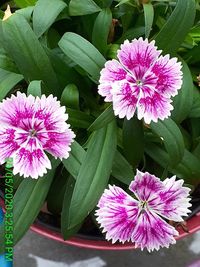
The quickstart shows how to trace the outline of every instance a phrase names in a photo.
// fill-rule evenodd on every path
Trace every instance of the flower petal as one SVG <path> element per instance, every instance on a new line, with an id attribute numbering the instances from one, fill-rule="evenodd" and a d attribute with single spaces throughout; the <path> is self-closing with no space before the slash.
<path id="1" fill-rule="evenodd" d="M 177 62 L 177 58 L 174 58 L 170 59 L 168 54 L 164 56 L 160 56 L 153 66 L 151 70 L 158 78 L 156 87 L 156 91 L 164 96 L 170 98 L 168 97 L 174 96 L 177 94 L 182 85 L 182 78 L 183 72 L 182 74 L 181 68 L 182 66 L 180 62 Z"/>
<path id="2" fill-rule="evenodd" d="M 71 151 L 70 145 L 75 137 L 75 135 L 71 129 L 68 129 L 64 131 L 66 132 L 60 132 L 62 133 L 56 132 L 39 132 L 37 135 L 37 136 L 41 143 L 44 150 L 45 150 L 55 157 L 55 158 L 59 157 L 60 159 L 65 158 L 66 160 L 69 156 L 69 151 Z"/>
<path id="3" fill-rule="evenodd" d="M 57 98 L 50 94 L 47 98 L 45 95 L 42 95 L 41 99 L 38 97 L 36 97 L 35 105 L 37 108 L 36 107 L 36 112 L 34 116 L 35 120 L 35 124 L 37 124 L 39 128 L 35 130 L 45 129 L 44 128 L 49 131 L 53 131 L 64 132 L 67 128 L 68 130 L 68 126 L 65 121 L 68 119 L 68 115 L 65 113 L 66 109 L 65 107 L 61 107 L 60 105 L 60 101 L 57 101 Z M 39 124 L 39 122 L 41 123 L 43 124 Z"/>
<path id="4" fill-rule="evenodd" d="M 155 176 L 150 174 L 147 172 L 143 173 L 138 170 L 137 169 L 136 177 L 135 175 L 134 181 L 132 181 L 129 187 L 129 188 L 137 197 L 140 201 L 148 201 L 148 202 L 158 196 L 158 194 L 160 191 L 165 189 L 164 185 L 163 184 L 160 180 L 160 179 Z"/>
<path id="5" fill-rule="evenodd" d="M 146 124 L 150 124 L 151 121 L 157 122 L 159 118 L 160 119 L 163 120 L 171 115 L 171 110 L 173 110 L 173 106 L 171 104 L 172 100 L 161 95 L 156 92 L 153 92 L 153 93 L 145 95 L 142 97 L 140 99 L 137 106 L 137 116 L 140 121 L 143 117 Z"/>
<path id="6" fill-rule="evenodd" d="M 166 247 L 168 248 L 170 244 L 175 244 L 176 242 L 174 235 L 178 236 L 178 232 L 175 229 L 175 228 L 170 225 L 158 216 L 156 213 L 148 211 L 143 211 L 138 218 L 136 227 L 135 227 L 131 238 L 132 242 L 135 242 L 136 246 L 139 246 L 142 251 L 145 247 L 150 252 L 154 250 L 154 249 L 157 250 L 161 247 Z"/>
<path id="7" fill-rule="evenodd" d="M 163 182 L 165 189 L 161 191 L 157 194 L 160 196 L 156 199 L 149 202 L 149 206 L 156 212 L 160 214 L 162 216 L 170 220 L 176 221 L 178 222 L 183 221 L 182 217 L 187 216 L 189 212 L 191 212 L 188 208 L 192 205 L 188 202 L 190 201 L 189 195 L 190 189 L 191 188 L 183 187 L 184 180 L 177 180 L 176 182 L 176 176 L 173 176 L 173 177 L 165 179 Z"/>
<path id="8" fill-rule="evenodd" d="M 0 112 L 1 124 L 6 125 L 12 126 L 19 129 L 20 128 L 25 130 L 30 128 L 31 126 L 31 117 L 32 119 L 34 112 L 35 114 L 35 107 L 34 103 L 35 99 L 31 94 L 27 97 L 24 93 L 18 92 L 17 91 L 17 95 L 12 95 L 11 98 L 4 99 L 2 103 L 0 103 Z"/>
<path id="9" fill-rule="evenodd" d="M 39 176 L 43 176 L 47 172 L 47 168 L 51 170 L 51 165 L 50 161 L 39 144 L 37 139 L 34 137 L 35 138 L 30 138 L 27 144 L 23 144 L 18 150 L 13 157 L 13 167 L 14 165 L 13 173 L 14 175 L 18 173 L 22 176 L 22 174 L 25 178 L 31 176 L 29 177 L 36 178 L 36 180 Z"/>
<path id="10" fill-rule="evenodd" d="M 116 186 L 109 186 L 109 189 L 105 190 L 98 204 L 99 209 L 96 211 L 97 219 L 103 229 L 103 232 L 106 232 L 106 239 L 108 240 L 112 239 L 113 244 L 118 240 L 122 242 L 129 241 L 131 237 L 134 228 L 136 224 L 137 218 L 139 213 L 138 202 L 128 195 L 125 191 L 120 188 Z"/>
<path id="11" fill-rule="evenodd" d="M 130 43 L 127 39 L 121 46 L 121 48 L 118 52 L 118 57 L 120 61 L 129 71 L 133 71 L 136 67 L 136 69 L 140 68 L 141 72 L 141 76 L 145 74 L 146 70 L 153 64 L 160 54 L 162 52 L 156 49 L 158 48 L 155 45 L 155 41 L 153 41 L 149 43 L 147 39 L 143 40 L 142 38 L 137 39 L 139 40 L 135 39 L 131 42 Z"/>
<path id="12" fill-rule="evenodd" d="M 126 117 L 128 120 L 133 117 L 135 112 L 139 94 L 139 88 L 136 86 L 134 86 L 130 83 L 126 81 L 120 81 L 122 82 L 115 83 L 115 85 L 113 89 L 111 91 L 113 95 L 113 107 L 115 115 L 118 115 L 120 119 Z"/>
<path id="13" fill-rule="evenodd" d="M 8 128 L 4 130 L 1 130 L 0 133 L 0 164 L 1 164 L 5 163 L 6 159 L 10 157 L 12 157 L 12 155 L 19 147 L 19 145 L 17 141 L 16 140 L 16 130 Z"/>
<path id="14" fill-rule="evenodd" d="M 106 97 L 105 100 L 105 101 L 109 102 L 112 101 L 112 96 L 111 92 L 110 92 L 113 87 L 113 84 L 117 81 L 124 80 L 126 77 L 127 72 L 126 72 L 122 66 L 118 61 L 113 59 L 114 60 L 107 61 L 104 68 L 101 70 L 101 74 L 99 82 L 98 91 L 101 96 Z"/>

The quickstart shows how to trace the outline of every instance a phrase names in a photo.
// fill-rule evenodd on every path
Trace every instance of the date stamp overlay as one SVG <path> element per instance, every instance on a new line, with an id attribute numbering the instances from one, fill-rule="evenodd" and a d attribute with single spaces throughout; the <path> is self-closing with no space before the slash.
<path id="1" fill-rule="evenodd" d="M 14 193 L 13 184 L 13 162 L 12 158 L 8 158 L 6 162 L 5 167 L 5 175 L 0 179 L 4 179 L 5 190 L 4 193 L 5 210 L 5 214 L 4 215 L 0 206 L 0 224 L 1 226 L 4 222 L 4 243 L 5 253 L 6 254 L 0 255 L 0 266 L 3 267 L 12 267 L 13 265 L 13 197 Z"/>

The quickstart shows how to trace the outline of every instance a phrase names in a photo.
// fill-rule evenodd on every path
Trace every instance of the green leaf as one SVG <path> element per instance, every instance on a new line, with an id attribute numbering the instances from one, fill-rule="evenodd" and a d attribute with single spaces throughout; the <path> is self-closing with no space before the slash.
<path id="1" fill-rule="evenodd" d="M 0 69 L 4 69 L 4 70 L 16 73 L 19 73 L 19 71 L 16 66 L 15 64 L 8 55 L 5 50 L 1 47 L 0 48 Z"/>
<path id="2" fill-rule="evenodd" d="M 76 182 L 71 201 L 70 209 L 69 214 L 69 226 L 73 227 L 82 222 L 83 219 L 93 210 L 105 188 L 108 182 L 110 175 L 114 156 L 116 151 L 116 147 L 117 139 L 116 137 L 117 133 L 115 120 L 105 127 L 100 129 L 93 133 L 93 135 L 89 143 L 89 146 L 79 172 Z"/>
<path id="3" fill-rule="evenodd" d="M 159 121 L 156 123 L 152 122 L 150 125 L 153 132 L 157 134 L 161 139 L 169 155 L 171 165 L 175 166 L 182 160 L 184 153 L 184 148 L 185 148 L 184 144 L 184 140 L 181 132 L 179 128 L 175 122 L 171 119 L 166 119 L 163 121 Z"/>
<path id="4" fill-rule="evenodd" d="M 67 112 L 69 116 L 69 124 L 76 128 L 83 128 L 87 129 L 93 122 L 94 121 L 92 117 L 84 112 L 81 111 L 68 108 L 67 107 Z"/>
<path id="5" fill-rule="evenodd" d="M 22 15 L 30 24 L 32 21 L 32 15 L 34 8 L 34 6 L 28 6 L 28 7 L 21 9 L 16 10 L 15 13 Z"/>
<path id="6" fill-rule="evenodd" d="M 118 43 L 122 43 L 126 40 L 129 39 L 127 40 L 131 41 L 135 38 L 138 38 L 144 35 L 145 35 L 145 27 L 141 26 L 138 27 L 132 28 L 131 28 L 127 30 L 127 31 L 123 33 L 122 37 L 116 42 Z"/>
<path id="7" fill-rule="evenodd" d="M 23 78 L 23 76 L 19 74 L 9 72 L 5 70 L 1 69 L 0 70 L 0 101 L 5 98 L 5 97 L 16 84 L 20 82 Z"/>
<path id="8" fill-rule="evenodd" d="M 48 94 L 52 93 L 58 95 L 57 89 L 59 89 L 56 76 L 52 67 L 49 59 L 43 48 L 40 43 L 36 37 L 29 24 L 23 16 L 18 14 L 13 14 L 10 18 L 2 22 L 0 26 L 1 38 L 2 36 L 1 42 L 3 43 L 4 49 L 8 52 L 9 56 L 13 59 L 21 73 L 28 83 L 33 80 L 42 80 L 47 88 L 44 93 Z"/>
<path id="9" fill-rule="evenodd" d="M 200 44 L 197 45 L 199 46 L 195 46 L 184 55 L 184 59 L 187 60 L 188 64 L 198 64 L 200 60 Z"/>
<path id="10" fill-rule="evenodd" d="M 82 147 L 78 142 L 74 141 L 71 146 L 71 148 L 70 155 L 68 159 L 63 159 L 62 161 L 65 167 L 72 176 L 76 179 L 78 175 L 81 165 L 85 157 L 86 153 L 84 149 Z"/>
<path id="11" fill-rule="evenodd" d="M 131 166 L 128 162 L 118 150 L 117 150 L 115 154 L 115 155 L 112 168 L 112 176 L 113 176 L 123 183 L 124 183 L 127 185 L 129 185 L 133 179 L 134 178 L 134 174 L 133 170 Z"/>
<path id="12" fill-rule="evenodd" d="M 177 4 L 174 10 L 169 18 L 155 38 L 156 44 L 160 50 L 161 48 L 165 54 L 170 53 L 170 54 L 176 52 L 176 50 L 180 47 L 184 40 L 188 32 L 192 26 L 193 25 L 196 11 L 195 0 L 178 0 Z"/>
<path id="13" fill-rule="evenodd" d="M 40 37 L 44 32 L 48 30 L 51 25 L 53 24 L 57 17 L 61 12 L 67 5 L 61 0 L 38 0 L 35 6 L 33 14 L 33 29 L 37 37 Z"/>
<path id="14" fill-rule="evenodd" d="M 14 1 L 18 7 L 23 8 L 30 6 L 34 6 L 37 0 L 14 0 Z"/>
<path id="15" fill-rule="evenodd" d="M 112 171 L 112 176 L 113 176 L 120 181 L 128 185 L 129 185 L 132 180 L 133 180 L 134 174 L 131 166 L 118 150 L 116 151 L 113 162 Z M 78 175 L 83 161 L 86 154 L 85 150 L 75 141 L 74 141 L 71 147 L 71 150 L 69 158 L 62 161 L 65 167 L 72 176 L 76 179 Z"/>
<path id="16" fill-rule="evenodd" d="M 160 165 L 164 168 L 166 168 L 167 167 L 170 172 L 176 175 L 180 178 L 183 178 L 186 182 L 191 183 L 192 181 L 196 182 L 196 179 L 200 179 L 200 163 L 199 159 L 186 149 L 184 151 L 184 155 L 181 162 L 175 167 L 172 167 L 170 164 L 171 160 L 169 155 L 163 149 L 156 145 L 155 144 L 147 143 L 145 146 L 145 152 L 154 160 Z"/>
<path id="17" fill-rule="evenodd" d="M 16 189 L 18 188 L 21 183 L 24 179 L 23 177 L 18 174 L 14 176 L 13 179 L 13 188 Z"/>
<path id="18" fill-rule="evenodd" d="M 69 4 L 69 12 L 70 16 L 78 16 L 90 14 L 95 13 L 101 11 L 101 8 L 92 0 L 71 0 Z"/>
<path id="19" fill-rule="evenodd" d="M 148 38 L 150 34 L 152 28 L 154 17 L 154 9 L 152 4 L 150 3 L 146 3 L 148 4 L 143 4 L 144 13 L 145 21 L 145 38 Z"/>
<path id="20" fill-rule="evenodd" d="M 144 138 L 143 121 L 139 121 L 135 116 L 132 119 L 128 120 L 124 119 L 123 132 L 123 140 L 124 154 L 126 158 L 133 167 L 135 169 L 138 165 L 143 156 L 144 150 Z"/>
<path id="21" fill-rule="evenodd" d="M 69 108 L 76 109 L 78 110 L 79 108 L 79 92 L 77 86 L 73 84 L 68 84 L 64 89 L 61 96 L 61 105 L 65 106 Z"/>
<path id="22" fill-rule="evenodd" d="M 103 3 L 105 7 L 108 7 L 112 4 L 113 0 L 102 0 Z"/>
<path id="23" fill-rule="evenodd" d="M 27 89 L 27 94 L 30 95 L 37 96 L 41 97 L 41 81 L 32 81 L 29 85 Z"/>
<path id="24" fill-rule="evenodd" d="M 67 182 L 66 189 L 63 202 L 61 217 L 61 232 L 65 241 L 67 239 L 70 237 L 78 231 L 81 226 L 81 224 L 77 225 L 74 227 L 70 228 L 68 227 L 69 223 L 69 209 L 74 188 L 75 184 L 75 181 L 73 177 L 71 176 L 69 176 L 69 178 Z"/>
<path id="25" fill-rule="evenodd" d="M 92 42 L 95 47 L 103 54 L 105 54 L 107 49 L 108 37 L 110 31 L 112 20 L 112 13 L 110 9 L 108 8 L 104 9 L 98 14 L 98 15 L 95 21 L 93 29 L 92 38 Z"/>
<path id="26" fill-rule="evenodd" d="M 91 132 L 99 129 L 105 126 L 113 120 L 115 119 L 115 118 L 112 105 L 109 106 L 109 107 L 102 112 L 96 120 L 92 123 L 88 129 L 88 131 L 92 131 Z"/>
<path id="27" fill-rule="evenodd" d="M 61 88 L 63 90 L 66 86 L 67 84 L 72 83 L 79 85 L 79 82 L 82 86 L 82 82 L 83 78 L 80 82 L 80 76 L 73 68 L 69 66 L 68 62 L 65 62 L 65 57 L 66 57 L 59 47 L 55 49 L 51 50 L 49 50 L 48 48 L 47 53 L 50 59 L 52 65 L 55 72 Z"/>
<path id="28" fill-rule="evenodd" d="M 190 70 L 185 62 L 182 59 L 183 69 L 182 67 L 183 75 L 183 83 L 181 88 L 178 92 L 178 95 L 174 98 L 173 102 L 174 110 L 173 110 L 171 115 L 172 119 L 179 123 L 183 121 L 188 115 L 191 109 L 193 101 L 193 94 L 194 88 L 193 90 L 194 84 L 193 86 L 193 81 Z"/>
<path id="29" fill-rule="evenodd" d="M 59 215 L 60 215 L 61 211 L 62 211 L 62 207 L 67 184 L 68 177 L 69 175 L 66 169 L 64 169 L 60 171 L 59 172 L 54 179 L 51 185 L 50 189 L 48 193 L 47 200 L 47 207 L 48 211 L 54 214 Z"/>
<path id="30" fill-rule="evenodd" d="M 106 61 L 105 59 L 95 47 L 89 42 L 85 39 L 79 35 L 71 32 L 65 33 L 59 43 L 60 47 L 67 56 L 86 71 L 95 81 L 98 81 L 100 76 L 100 72 L 104 65 Z"/>
<path id="31" fill-rule="evenodd" d="M 194 88 L 193 91 L 194 96 L 192 106 L 189 114 L 188 115 L 189 118 L 200 118 L 200 95 L 199 88 L 198 90 L 195 86 Z"/>
<path id="32" fill-rule="evenodd" d="M 36 218 L 42 206 L 43 205 L 51 184 L 55 173 L 56 168 L 60 162 L 55 160 L 52 163 L 52 169 L 45 175 L 43 177 L 36 180 L 27 178 L 23 180 L 23 181 L 19 186 L 14 196 L 13 216 L 14 226 L 14 244 L 16 244 L 23 236 L 29 228 Z"/>

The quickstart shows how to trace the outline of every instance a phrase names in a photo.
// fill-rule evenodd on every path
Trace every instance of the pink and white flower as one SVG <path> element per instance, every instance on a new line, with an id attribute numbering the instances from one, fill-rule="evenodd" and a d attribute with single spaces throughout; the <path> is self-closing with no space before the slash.
<path id="1" fill-rule="evenodd" d="M 114 185 L 113 186 L 109 185 L 109 189 L 105 189 L 103 194 L 99 201 L 98 206 L 99 209 L 96 212 L 98 222 L 106 233 L 106 239 L 111 240 L 114 244 L 117 240 L 123 243 L 126 241 L 132 241 L 143 250 L 145 247 L 149 251 L 157 250 L 161 247 L 168 247 L 176 242 L 174 236 L 178 236 L 178 232 L 174 227 L 167 223 L 166 219 L 178 222 L 183 221 L 182 217 L 186 215 L 191 211 L 187 208 L 191 207 L 189 195 L 190 188 L 183 187 L 183 180 L 176 180 L 175 176 L 168 178 L 163 182 L 158 178 L 146 172 L 144 173 L 137 171 L 134 181 L 130 184 L 129 189 L 134 193 L 135 198 L 126 193 L 123 189 Z"/>
<path id="2" fill-rule="evenodd" d="M 44 151 L 46 151 L 56 158 L 68 158 L 71 144 L 75 135 L 66 122 L 68 116 L 65 112 L 65 107 L 61 107 L 59 102 L 56 97 L 42 95 L 41 99 L 30 95 L 28 97 L 23 93 L 18 92 L 17 96 L 13 95 L 9 98 L 5 99 L 0 105 L 0 123 L 1 127 L 0 132 L 0 164 L 4 164 L 7 158 L 13 158 L 14 174 L 18 173 L 22 176 L 27 177 L 38 178 L 38 176 L 43 176 L 47 171 L 47 169 L 51 169 L 51 163 Z"/>
<path id="3" fill-rule="evenodd" d="M 130 43 L 127 39 L 121 46 L 121 48 L 118 52 L 118 57 L 119 61 L 114 59 L 106 62 L 105 67 L 102 69 L 98 89 L 99 94 L 104 97 L 106 102 L 113 102 L 114 113 L 121 118 L 126 117 L 128 120 L 133 117 L 136 111 L 138 119 L 144 118 L 145 123 L 149 124 L 152 121 L 156 122 L 160 119 L 163 120 L 168 117 L 169 117 L 173 109 L 171 97 L 176 95 L 182 84 L 182 78 L 181 63 L 177 62 L 177 58 L 170 58 L 169 55 L 162 56 L 160 51 L 155 45 L 155 40 L 149 43 L 147 39 L 138 38 L 140 39 L 135 39 Z"/>

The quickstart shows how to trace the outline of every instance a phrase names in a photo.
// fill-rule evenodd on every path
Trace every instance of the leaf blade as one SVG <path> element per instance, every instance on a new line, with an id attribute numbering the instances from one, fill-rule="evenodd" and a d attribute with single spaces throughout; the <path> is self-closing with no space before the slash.
<path id="1" fill-rule="evenodd" d="M 37 37 L 40 37 L 53 23 L 61 12 L 67 5 L 61 0 L 50 0 L 52 1 L 46 0 L 38 0 L 36 3 L 33 13 L 33 29 Z M 44 11 L 45 9 L 45 13 Z"/>
<path id="2" fill-rule="evenodd" d="M 67 56 L 86 71 L 97 82 L 100 76 L 100 72 L 104 65 L 106 61 L 105 59 L 100 53 L 92 44 L 82 37 L 77 34 L 70 32 L 67 33 L 66 32 L 60 41 L 59 44 L 60 47 Z"/>
<path id="3" fill-rule="evenodd" d="M 76 182 L 72 197 L 69 214 L 69 224 L 70 228 L 80 223 L 96 205 L 98 200 L 103 192 L 107 184 L 111 171 L 113 159 L 115 153 L 117 140 L 116 135 L 116 125 L 115 121 L 95 132 L 90 141 L 88 149 L 85 157 L 80 169 Z"/>

